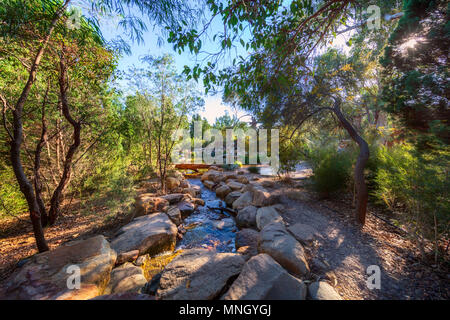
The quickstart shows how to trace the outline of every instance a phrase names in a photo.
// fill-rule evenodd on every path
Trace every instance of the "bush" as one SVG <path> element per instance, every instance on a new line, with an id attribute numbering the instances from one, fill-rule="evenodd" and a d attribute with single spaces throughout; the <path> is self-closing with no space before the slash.
<path id="1" fill-rule="evenodd" d="M 259 174 L 260 172 L 260 168 L 256 166 L 251 166 L 246 169 L 251 173 L 255 174 Z"/>
<path id="2" fill-rule="evenodd" d="M 316 148 L 311 150 L 310 159 L 314 174 L 312 179 L 315 190 L 328 197 L 330 193 L 344 189 L 351 180 L 352 174 L 351 172 L 353 160 L 353 152 L 344 150 L 338 152 L 336 146 L 330 144 L 329 146 Z"/>
<path id="3" fill-rule="evenodd" d="M 432 151 L 422 154 L 417 152 L 411 144 L 402 144 L 389 148 L 381 146 L 375 155 L 377 164 L 377 169 L 375 179 L 375 185 L 372 195 L 393 210 L 397 206 L 403 206 L 401 217 L 402 222 L 406 224 L 418 241 L 420 248 L 424 254 L 424 247 L 420 237 L 435 241 L 435 248 L 439 247 L 436 239 L 446 235 L 449 222 L 450 203 L 448 193 L 450 185 L 448 175 L 449 152 L 448 148 L 443 148 L 438 151 Z"/>
<path id="4" fill-rule="evenodd" d="M 14 216 L 22 213 L 28 210 L 26 201 L 21 192 L 17 183 L 13 170 L 8 166 L 1 164 L 0 165 L 0 217 Z"/>

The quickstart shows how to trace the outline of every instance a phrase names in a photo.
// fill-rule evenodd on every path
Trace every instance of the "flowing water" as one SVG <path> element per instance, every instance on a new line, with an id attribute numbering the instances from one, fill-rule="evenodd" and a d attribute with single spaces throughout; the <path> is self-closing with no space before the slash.
<path id="1" fill-rule="evenodd" d="M 200 179 L 189 179 L 190 185 L 196 185 L 201 187 L 201 197 L 205 202 L 205 206 L 199 206 L 196 211 L 184 220 L 183 225 L 187 231 L 184 235 L 183 239 L 177 243 L 177 249 L 202 248 L 214 248 L 219 252 L 235 252 L 235 236 L 237 229 L 234 218 L 224 211 L 211 209 L 212 208 L 226 208 L 225 202 L 216 197 L 215 192 L 208 189 L 201 183 Z"/>

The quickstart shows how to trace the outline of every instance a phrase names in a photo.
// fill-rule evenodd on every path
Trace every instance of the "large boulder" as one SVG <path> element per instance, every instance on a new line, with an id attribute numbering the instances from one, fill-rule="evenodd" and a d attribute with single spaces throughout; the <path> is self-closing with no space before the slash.
<path id="1" fill-rule="evenodd" d="M 121 228 L 118 232 L 116 237 L 111 243 L 111 247 L 119 253 L 126 252 L 133 250 L 139 250 L 139 254 L 142 255 L 148 253 L 152 255 L 166 251 L 173 250 L 176 242 L 177 228 L 165 213 L 160 213 L 152 215 L 140 217 L 135 219 L 130 223 Z"/>
<path id="2" fill-rule="evenodd" d="M 341 296 L 337 293 L 333 287 L 326 282 L 322 281 L 318 282 L 315 282 L 311 283 L 308 287 L 308 291 L 309 297 L 313 300 L 342 300 Z"/>
<path id="3" fill-rule="evenodd" d="M 181 180 L 180 183 L 180 188 L 184 189 L 185 188 L 190 188 L 190 184 L 188 180 L 184 179 L 185 180 Z"/>
<path id="4" fill-rule="evenodd" d="M 226 300 L 305 300 L 307 291 L 305 283 L 291 275 L 284 269 L 272 258 L 266 254 L 260 254 L 251 258 L 245 265 L 239 276 L 233 283 L 228 291 L 222 298 Z"/>
<path id="5" fill-rule="evenodd" d="M 258 229 L 261 230 L 267 225 L 271 223 L 279 222 L 282 223 L 283 221 L 282 217 L 279 214 L 277 210 L 273 207 L 263 207 L 258 209 L 257 208 L 256 220 L 256 224 Z"/>
<path id="6" fill-rule="evenodd" d="M 271 195 L 266 189 L 256 182 L 252 182 L 252 183 L 247 184 L 243 190 L 244 191 L 251 191 L 253 195 L 253 199 L 252 204 L 255 206 L 260 207 L 269 206 L 275 203 L 276 201 L 276 197 Z"/>
<path id="7" fill-rule="evenodd" d="M 142 194 L 136 197 L 135 208 L 135 217 L 137 217 L 157 212 L 165 211 L 169 205 L 169 201 L 161 197 L 158 197 L 151 193 L 145 193 L 147 194 Z"/>
<path id="8" fill-rule="evenodd" d="M 251 192 L 247 191 L 248 192 L 243 193 L 240 197 L 233 202 L 232 207 L 233 209 L 237 210 L 242 209 L 251 205 L 253 196 Z"/>
<path id="9" fill-rule="evenodd" d="M 299 241 L 305 244 L 311 243 L 316 237 L 320 236 L 316 229 L 314 227 L 304 224 L 298 223 L 288 227 L 288 231 Z"/>
<path id="10" fill-rule="evenodd" d="M 309 274 L 310 269 L 306 260 L 305 257 L 304 249 L 300 243 L 288 233 L 283 223 L 270 223 L 261 230 L 258 245 L 258 251 L 261 253 L 267 253 L 286 269 L 296 275 L 300 276 Z"/>
<path id="11" fill-rule="evenodd" d="M 172 222 L 177 226 L 181 224 L 182 223 L 182 219 L 181 212 L 179 208 L 175 206 L 172 206 L 171 208 L 170 206 L 166 213 Z"/>
<path id="12" fill-rule="evenodd" d="M 105 291 L 106 294 L 113 294 L 118 293 L 133 292 L 137 293 L 146 285 L 147 281 L 144 275 L 142 268 L 135 266 L 130 263 L 126 263 L 112 270 L 111 275 L 110 281 L 106 290 Z"/>
<path id="13" fill-rule="evenodd" d="M 233 204 L 235 200 L 237 200 L 242 194 L 241 192 L 237 191 L 233 191 L 226 196 L 224 200 L 227 205 L 227 206 L 232 207 Z"/>
<path id="14" fill-rule="evenodd" d="M 110 273 L 116 261 L 116 252 L 110 248 L 109 242 L 101 235 L 84 240 L 70 242 L 53 250 L 31 256 L 26 263 L 6 280 L 4 289 L 0 294 L 0 299 L 47 300 L 45 299 L 78 300 L 88 299 L 101 295 L 110 279 Z M 73 284 L 72 279 L 76 272 L 78 266 L 80 273 L 80 289 L 68 289 L 68 283 Z"/>
<path id="15" fill-rule="evenodd" d="M 250 205 L 239 210 L 237 215 L 236 218 L 236 225 L 240 228 L 249 228 L 256 227 L 256 222 L 257 208 L 253 206 Z"/>
<path id="16" fill-rule="evenodd" d="M 167 177 L 166 180 L 166 186 L 169 190 L 173 190 L 179 187 L 180 185 L 180 180 L 174 177 Z"/>
<path id="17" fill-rule="evenodd" d="M 237 179 L 237 181 L 242 184 L 248 184 L 249 182 L 248 178 L 244 176 L 240 175 L 242 176 L 238 176 Z"/>
<path id="18" fill-rule="evenodd" d="M 240 254 L 228 253 L 218 253 L 214 251 L 203 249 L 191 249 L 183 252 L 170 262 L 164 270 L 161 276 L 159 288 L 157 292 L 157 298 L 165 300 L 209 300 L 217 298 L 230 279 L 236 276 L 240 273 L 245 262 L 244 258 Z"/>
<path id="19" fill-rule="evenodd" d="M 228 194 L 232 192 L 231 188 L 230 187 L 226 185 L 223 185 L 219 187 L 214 191 L 216 192 L 216 196 L 222 199 L 224 199 Z"/>

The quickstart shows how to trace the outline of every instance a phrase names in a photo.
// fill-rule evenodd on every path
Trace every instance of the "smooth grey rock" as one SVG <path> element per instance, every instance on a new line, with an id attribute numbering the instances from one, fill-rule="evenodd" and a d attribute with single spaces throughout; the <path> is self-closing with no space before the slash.
<path id="1" fill-rule="evenodd" d="M 232 191 L 230 187 L 226 185 L 223 185 L 219 187 L 214 191 L 216 192 L 216 196 L 222 199 L 223 199 Z"/>
<path id="2" fill-rule="evenodd" d="M 237 200 L 242 194 L 242 193 L 238 191 L 234 191 L 230 193 L 225 197 L 225 200 L 224 200 L 227 205 L 227 206 L 232 207 L 233 204 L 235 200 Z"/>
<path id="3" fill-rule="evenodd" d="M 203 249 L 193 249 L 184 251 L 174 259 L 165 267 L 160 280 L 160 285 L 157 294 L 157 298 L 165 300 L 178 300 L 182 299 L 189 300 L 210 300 L 217 297 L 228 282 L 230 278 L 237 276 L 240 272 L 245 262 L 244 258 L 240 254 L 230 253 L 218 253 L 214 251 Z"/>
<path id="4" fill-rule="evenodd" d="M 253 206 L 248 206 L 239 210 L 237 215 L 236 218 L 236 225 L 240 228 L 245 228 L 250 227 L 248 228 L 256 227 L 256 222 L 257 208 Z"/>
<path id="5" fill-rule="evenodd" d="M 232 205 L 233 209 L 237 210 L 242 209 L 252 204 L 252 200 L 253 196 L 251 192 L 247 191 L 248 192 L 243 193 L 239 198 L 234 201 Z"/>
<path id="6" fill-rule="evenodd" d="M 241 190 L 244 186 L 245 185 L 236 181 L 230 180 L 232 181 L 227 182 L 227 185 L 234 191 L 236 191 Z"/>
<path id="7" fill-rule="evenodd" d="M 130 263 L 126 263 L 112 270 L 109 284 L 105 292 L 107 294 L 112 294 L 129 292 L 133 292 L 137 293 L 146 285 L 147 281 L 143 273 L 142 268 L 135 266 Z"/>
<path id="8" fill-rule="evenodd" d="M 274 207 L 270 206 L 271 207 L 264 207 L 260 208 L 257 210 L 256 219 L 256 224 L 258 229 L 261 230 L 268 224 L 278 222 L 283 223 L 283 219 L 282 218 Z"/>
<path id="9" fill-rule="evenodd" d="M 118 232 L 116 238 L 111 242 L 111 246 L 118 254 L 134 250 L 139 250 L 139 254 L 142 255 L 148 253 L 152 255 L 160 253 L 168 250 L 172 251 L 175 245 L 177 232 L 177 228 L 165 213 L 158 213 L 158 214 L 143 216 L 135 219 L 130 223 L 121 228 Z"/>
<path id="10" fill-rule="evenodd" d="M 237 250 L 241 247 L 246 246 L 251 246 L 257 248 L 258 244 L 259 232 L 253 229 L 246 228 L 237 232 L 236 235 L 235 244 Z"/>
<path id="11" fill-rule="evenodd" d="M 177 207 L 180 211 L 182 219 L 183 218 L 185 218 L 192 214 L 195 210 L 195 205 L 190 202 L 186 201 L 182 201 L 177 204 Z"/>
<path id="12" fill-rule="evenodd" d="M 286 269 L 296 275 L 300 276 L 309 274 L 310 270 L 306 260 L 304 250 L 301 244 L 289 234 L 282 223 L 270 223 L 261 230 L 258 245 L 258 251 L 261 253 L 267 253 Z"/>
<path id="13" fill-rule="evenodd" d="M 162 198 L 168 201 L 171 205 L 175 204 L 179 202 L 183 199 L 184 195 L 185 194 L 179 193 L 173 193 L 175 194 L 170 194 L 161 196 L 161 198 Z"/>
<path id="14" fill-rule="evenodd" d="M 245 265 L 239 276 L 233 283 L 228 291 L 222 298 L 226 300 L 304 300 L 306 297 L 307 289 L 305 283 L 291 275 L 284 269 L 272 258 L 266 254 L 260 254 L 251 258 Z"/>
<path id="15" fill-rule="evenodd" d="M 131 251 L 122 253 L 117 256 L 116 265 L 119 265 L 124 263 L 133 261 L 137 259 L 139 255 L 139 250 L 133 250 Z"/>
<path id="16" fill-rule="evenodd" d="M 180 209 L 178 207 L 172 206 L 174 207 L 169 207 L 169 208 L 166 213 L 169 217 L 172 222 L 177 226 L 181 224 L 182 222 L 182 218 Z"/>
<path id="17" fill-rule="evenodd" d="M 342 297 L 337 293 L 333 287 L 326 282 L 322 281 L 318 282 L 315 282 L 311 283 L 308 287 L 308 291 L 309 297 L 313 300 L 342 300 Z"/>

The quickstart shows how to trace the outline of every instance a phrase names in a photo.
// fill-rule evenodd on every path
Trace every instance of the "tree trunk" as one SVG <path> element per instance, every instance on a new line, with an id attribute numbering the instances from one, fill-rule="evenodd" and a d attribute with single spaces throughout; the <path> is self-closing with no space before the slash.
<path id="1" fill-rule="evenodd" d="M 60 201 L 63 192 L 70 179 L 72 168 L 72 161 L 75 153 L 81 143 L 81 123 L 73 119 L 70 113 L 67 97 L 68 86 L 67 77 L 67 68 L 64 55 L 64 47 L 60 60 L 60 74 L 59 78 L 60 96 L 62 107 L 62 111 L 65 118 L 73 127 L 73 142 L 68 151 L 64 160 L 63 173 L 59 183 L 53 194 L 50 202 L 49 219 L 49 224 L 53 226 L 60 212 Z"/>
<path id="2" fill-rule="evenodd" d="M 365 181 L 364 170 L 370 155 L 369 148 L 367 142 L 359 135 L 355 129 L 351 124 L 345 117 L 341 111 L 340 108 L 341 101 L 337 98 L 334 105 L 332 109 L 336 115 L 343 126 L 349 134 L 354 141 L 358 144 L 360 151 L 355 167 L 354 172 L 354 177 L 357 196 L 356 215 L 356 219 L 360 224 L 364 225 L 365 221 L 367 208 L 368 198 L 368 192 L 367 187 Z"/>
<path id="3" fill-rule="evenodd" d="M 40 252 L 48 251 L 49 249 L 45 239 L 41 221 L 41 213 L 34 192 L 33 187 L 24 172 L 21 160 L 21 148 L 23 137 L 23 124 L 22 119 L 24 106 L 27 100 L 32 87 L 36 79 L 37 71 L 48 43 L 55 28 L 63 13 L 71 0 L 66 0 L 62 7 L 56 12 L 45 37 L 37 52 L 29 72 L 28 79 L 17 102 L 13 111 L 13 139 L 10 144 L 10 156 L 13 169 L 21 191 L 25 195 L 29 210 L 37 247 Z"/>

